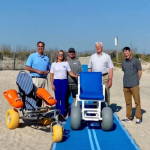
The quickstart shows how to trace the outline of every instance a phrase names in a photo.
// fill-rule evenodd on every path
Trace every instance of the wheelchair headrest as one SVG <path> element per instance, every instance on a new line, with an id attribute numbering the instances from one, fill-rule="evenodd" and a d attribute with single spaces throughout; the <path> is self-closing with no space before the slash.
<path id="1" fill-rule="evenodd" d="M 17 82 L 16 80 L 17 85 L 21 88 L 21 90 L 25 92 L 26 95 L 30 94 L 33 88 L 33 82 L 31 77 L 28 73 L 24 71 L 20 71 L 17 77 Z"/>
<path id="2" fill-rule="evenodd" d="M 80 89 L 81 93 L 84 92 L 101 92 L 102 90 L 102 73 L 100 72 L 80 72 Z"/>

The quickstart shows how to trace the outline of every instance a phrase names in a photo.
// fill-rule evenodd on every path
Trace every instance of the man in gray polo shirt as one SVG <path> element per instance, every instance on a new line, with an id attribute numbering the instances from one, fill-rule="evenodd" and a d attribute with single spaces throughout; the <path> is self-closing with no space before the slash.
<path id="1" fill-rule="evenodd" d="M 105 95 L 105 100 L 108 104 L 109 106 L 110 104 L 110 89 L 112 85 L 113 72 L 113 68 L 114 66 L 111 59 L 109 55 L 103 52 L 103 46 L 101 42 L 96 42 L 95 46 L 96 50 L 96 53 L 91 56 L 88 67 L 88 71 L 91 72 L 102 72 L 103 78 L 103 82 L 105 85 L 106 90 Z"/>
<path id="2" fill-rule="evenodd" d="M 77 78 L 75 78 L 71 77 L 68 73 L 68 88 L 67 93 L 66 106 L 66 110 L 67 114 L 66 118 L 67 118 L 69 114 L 68 110 L 69 111 L 68 109 L 69 105 L 69 98 L 72 92 L 72 96 L 75 102 L 76 98 L 77 93 L 78 95 L 78 82 Z M 70 66 L 71 70 L 74 74 L 79 74 L 79 72 L 82 72 L 82 66 L 80 62 L 75 56 L 75 49 L 71 47 L 70 49 L 69 47 L 67 60 Z"/>
<path id="3" fill-rule="evenodd" d="M 125 58 L 125 60 L 123 60 L 122 65 L 122 71 L 124 72 L 123 83 L 123 87 L 124 94 L 126 105 L 126 116 L 127 118 L 122 120 L 123 122 L 127 122 L 132 120 L 132 95 L 133 97 L 135 102 L 136 108 L 136 124 L 140 124 L 141 122 L 141 105 L 140 100 L 139 85 L 139 81 L 141 77 L 142 73 L 142 70 L 140 61 L 136 58 L 132 57 L 130 48 L 129 47 L 125 47 L 124 49 L 123 47 L 123 51 Z"/>

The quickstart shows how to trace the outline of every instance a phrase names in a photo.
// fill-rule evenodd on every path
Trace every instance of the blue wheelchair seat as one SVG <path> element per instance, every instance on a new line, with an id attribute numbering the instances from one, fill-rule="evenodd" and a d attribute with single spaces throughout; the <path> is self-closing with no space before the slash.
<path id="1" fill-rule="evenodd" d="M 102 73 L 100 72 L 80 72 L 80 93 L 79 98 L 82 100 L 97 100 L 99 101 L 104 100 L 103 91 L 102 77 Z"/>
<path id="2" fill-rule="evenodd" d="M 80 94 L 80 99 L 93 100 L 103 100 L 104 98 L 104 97 L 101 93 L 95 92 L 90 92 L 92 93 L 86 92 Z"/>

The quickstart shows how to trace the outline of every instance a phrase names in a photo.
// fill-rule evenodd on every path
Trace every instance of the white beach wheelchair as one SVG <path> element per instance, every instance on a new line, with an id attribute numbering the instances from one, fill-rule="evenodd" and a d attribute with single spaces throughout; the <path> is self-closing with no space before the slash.
<path id="1" fill-rule="evenodd" d="M 105 86 L 102 81 L 102 73 L 100 72 L 80 72 L 80 74 L 78 78 L 78 93 L 76 96 L 76 101 L 72 103 L 71 108 L 71 129 L 74 130 L 78 130 L 81 128 L 82 124 L 82 120 L 87 121 L 99 121 L 101 125 L 101 128 L 106 131 L 110 131 L 113 127 L 113 112 L 112 110 L 105 101 Z M 80 107 L 80 103 L 82 104 L 81 109 Z"/>

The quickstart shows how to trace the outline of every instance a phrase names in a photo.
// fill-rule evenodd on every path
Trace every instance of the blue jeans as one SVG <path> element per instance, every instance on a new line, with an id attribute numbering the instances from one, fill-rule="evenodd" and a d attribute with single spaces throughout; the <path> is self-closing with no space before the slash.
<path id="1" fill-rule="evenodd" d="M 68 84 L 68 80 L 66 79 L 54 79 L 55 93 L 55 99 L 57 100 L 56 107 L 56 108 L 60 110 L 62 115 L 66 114 L 65 113 L 65 105 L 67 90 Z M 60 103 L 61 100 L 61 105 Z"/>

